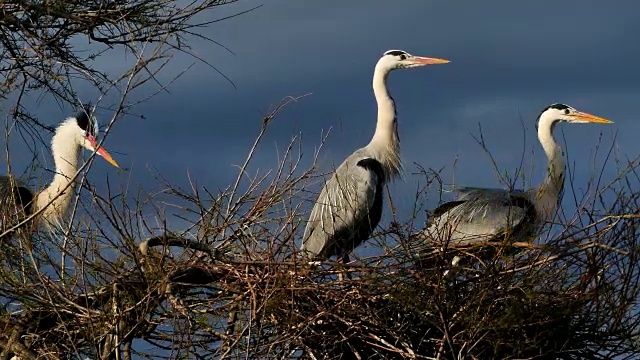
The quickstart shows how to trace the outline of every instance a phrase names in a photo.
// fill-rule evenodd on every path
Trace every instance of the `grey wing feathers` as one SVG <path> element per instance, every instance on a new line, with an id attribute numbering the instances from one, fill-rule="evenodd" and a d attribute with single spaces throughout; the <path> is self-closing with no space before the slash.
<path id="1" fill-rule="evenodd" d="M 527 192 L 520 190 L 515 189 L 509 191 L 504 189 L 498 188 L 483 188 L 477 187 L 455 186 L 445 186 L 445 191 L 450 191 L 455 192 L 459 195 L 457 200 L 461 200 L 467 198 L 472 198 L 478 196 L 485 196 L 501 198 L 508 194 L 510 195 L 527 196 Z"/>
<path id="2" fill-rule="evenodd" d="M 464 193 L 472 191 L 489 192 L 504 192 L 509 190 L 502 188 L 475 187 L 471 186 L 466 186 L 451 184 L 443 184 L 442 187 L 443 191 L 447 192 L 451 192 Z M 511 190 L 518 192 L 521 190 Z"/>
<path id="3" fill-rule="evenodd" d="M 529 198 L 528 193 L 517 191 L 510 192 L 502 189 L 491 189 L 467 188 L 456 201 L 444 204 L 433 211 L 433 218 L 425 231 L 425 235 L 432 239 L 442 242 L 448 241 L 455 245 L 464 245 L 475 242 L 492 241 L 500 237 L 504 237 L 507 233 L 516 235 L 522 231 L 528 231 L 528 225 L 533 225 L 536 221 L 536 213 L 533 205 Z"/>
<path id="4" fill-rule="evenodd" d="M 31 190 L 28 188 L 18 180 L 10 176 L 0 176 L 0 226 L 3 231 L 9 226 L 18 222 L 22 219 L 22 217 L 31 213 L 34 196 Z"/>
<path id="5" fill-rule="evenodd" d="M 306 251 L 309 257 L 314 258 L 326 259 L 334 255 L 340 256 L 350 251 L 369 236 L 373 227 L 377 226 L 380 219 L 380 214 L 370 214 L 374 204 L 381 208 L 381 195 L 379 190 L 382 185 L 382 177 L 374 170 L 362 165 L 363 156 L 356 152 L 341 164 L 323 188 L 313 208 L 303 236 L 303 243 L 301 249 Z"/>

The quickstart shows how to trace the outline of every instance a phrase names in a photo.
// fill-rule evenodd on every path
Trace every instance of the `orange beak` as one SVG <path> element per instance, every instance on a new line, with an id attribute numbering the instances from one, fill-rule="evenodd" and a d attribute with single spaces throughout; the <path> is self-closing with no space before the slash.
<path id="1" fill-rule="evenodd" d="M 601 124 L 609 123 L 613 123 L 613 121 L 600 117 L 591 114 L 578 111 L 577 112 L 570 114 L 569 115 L 569 116 L 574 117 L 580 120 L 589 122 L 594 123 L 603 123 Z"/>
<path id="2" fill-rule="evenodd" d="M 107 161 L 114 166 L 119 168 L 119 166 L 109 153 L 104 147 L 99 146 L 99 145 L 96 140 L 92 135 L 87 135 L 87 139 L 95 150 L 97 154 L 104 158 Z"/>

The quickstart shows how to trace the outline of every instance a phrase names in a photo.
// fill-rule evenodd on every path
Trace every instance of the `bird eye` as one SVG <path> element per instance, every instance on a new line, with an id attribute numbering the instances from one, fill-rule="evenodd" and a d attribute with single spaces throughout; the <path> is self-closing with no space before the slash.
<path id="1" fill-rule="evenodd" d="M 401 60 L 405 60 L 407 57 L 405 54 L 401 54 L 400 57 Z"/>
<path id="2" fill-rule="evenodd" d="M 570 112 L 570 110 L 569 109 L 565 109 L 564 112 L 564 114 L 568 115 Z"/>

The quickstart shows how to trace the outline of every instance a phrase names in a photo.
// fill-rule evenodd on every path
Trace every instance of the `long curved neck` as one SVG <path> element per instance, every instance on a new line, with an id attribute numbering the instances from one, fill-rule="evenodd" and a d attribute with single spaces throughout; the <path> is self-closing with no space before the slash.
<path id="1" fill-rule="evenodd" d="M 74 186 L 70 185 L 73 180 L 75 175 L 79 168 L 79 162 L 81 147 L 75 140 L 75 135 L 73 132 L 78 131 L 71 122 L 64 122 L 57 130 L 52 140 L 52 150 L 55 166 L 55 174 L 53 180 L 48 187 L 43 190 L 37 195 L 36 202 L 36 211 L 45 208 L 40 217 L 45 220 L 45 225 L 50 228 L 54 224 L 60 222 L 64 217 L 69 207 L 75 188 Z"/>
<path id="2" fill-rule="evenodd" d="M 539 140 L 548 159 L 547 175 L 545 179 L 536 189 L 536 199 L 541 211 L 543 212 L 546 218 L 552 217 L 555 213 L 564 185 L 564 178 L 565 162 L 562 151 L 556 142 L 553 136 L 553 128 L 555 120 L 550 117 L 541 117 L 539 122 L 538 133 Z"/>
<path id="3" fill-rule="evenodd" d="M 382 164 L 385 174 L 385 180 L 389 181 L 399 176 L 402 168 L 400 156 L 400 143 L 397 128 L 397 123 L 395 103 L 387 88 L 386 81 L 390 70 L 383 66 L 377 65 L 374 72 L 373 81 L 373 90 L 377 102 L 378 110 L 376 129 L 372 139 L 367 147 L 375 154 L 377 160 Z"/>

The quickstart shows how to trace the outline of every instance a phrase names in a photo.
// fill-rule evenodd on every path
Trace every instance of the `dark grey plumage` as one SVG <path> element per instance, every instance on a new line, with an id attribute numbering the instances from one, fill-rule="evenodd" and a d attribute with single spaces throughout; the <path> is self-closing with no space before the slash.
<path id="1" fill-rule="evenodd" d="M 532 235 L 539 220 L 535 207 L 530 197 L 533 192 L 516 191 L 507 191 L 499 189 L 461 188 L 456 190 L 461 194 L 457 200 L 440 205 L 430 213 L 430 219 L 425 234 L 435 241 L 440 239 L 444 241 L 448 241 L 450 245 L 465 245 L 477 242 L 502 241 L 506 238 L 514 239 Z"/>
<path id="2" fill-rule="evenodd" d="M 34 195 L 32 191 L 18 180 L 10 176 L 0 176 L 0 234 L 4 232 L 31 214 L 34 208 Z"/>
<path id="3" fill-rule="evenodd" d="M 323 188 L 312 211 L 303 238 L 303 245 L 301 249 L 308 252 L 311 258 L 323 260 L 335 256 L 347 261 L 349 253 L 369 237 L 381 219 L 383 202 L 382 194 L 385 183 L 384 171 L 381 164 L 368 153 L 366 147 L 358 150 L 344 161 L 338 168 Z"/>

